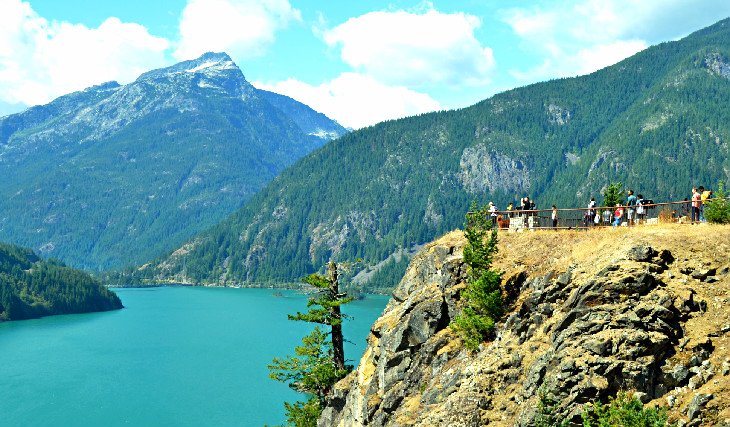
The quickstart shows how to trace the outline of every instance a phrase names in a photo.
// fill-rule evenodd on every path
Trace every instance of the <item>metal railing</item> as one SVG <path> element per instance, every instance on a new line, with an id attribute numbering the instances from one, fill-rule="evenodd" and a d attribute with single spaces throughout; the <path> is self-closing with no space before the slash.
<path id="1" fill-rule="evenodd" d="M 516 210 L 510 210 L 496 211 L 496 221 L 495 228 L 506 229 L 513 231 L 547 229 L 564 230 L 587 229 L 613 226 L 615 219 L 615 210 L 622 209 L 622 215 L 618 226 L 666 223 L 691 223 L 691 201 L 667 202 L 657 203 L 651 201 L 640 206 L 634 206 L 631 221 L 629 221 L 629 206 L 582 208 L 557 208 L 557 224 L 553 226 L 552 214 L 554 209 Z M 474 212 L 468 212 L 467 216 L 470 222 Z M 712 199 L 707 199 L 705 205 Z M 596 216 L 600 217 L 596 223 Z"/>

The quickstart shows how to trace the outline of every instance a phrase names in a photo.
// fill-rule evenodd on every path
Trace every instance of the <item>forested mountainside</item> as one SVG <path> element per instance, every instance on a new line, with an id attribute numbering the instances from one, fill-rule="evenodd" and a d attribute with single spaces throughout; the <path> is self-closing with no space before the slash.
<path id="1" fill-rule="evenodd" d="M 402 276 L 413 248 L 461 225 L 471 200 L 493 201 L 501 208 L 527 194 L 541 207 L 583 207 L 610 182 L 619 181 L 655 200 L 684 199 L 693 185 L 713 186 L 730 175 L 728 148 L 730 132 L 730 20 L 725 20 L 682 39 L 651 47 L 615 65 L 585 76 L 551 81 L 503 92 L 468 108 L 428 114 L 383 123 L 350 133 L 324 146 L 286 170 L 239 211 L 214 228 L 192 239 L 171 255 L 133 273 L 139 278 L 195 283 L 291 282 L 322 267 L 330 258 L 341 261 L 364 260 L 353 267 L 354 283 L 369 290 L 393 287 Z"/>
<path id="2" fill-rule="evenodd" d="M 246 81 L 242 72 L 226 54 L 208 53 L 197 59 L 146 73 L 125 86 L 112 82 L 60 97 L 49 104 L 30 108 L 24 112 L 0 118 L 0 228 L 0 239 L 28 246 L 77 267 L 99 270 L 138 264 L 173 249 L 198 232 L 215 224 L 236 210 L 283 169 L 332 138 L 347 132 L 342 126 L 302 104 L 286 97 L 257 89 Z"/>
<path id="3" fill-rule="evenodd" d="M 29 319 L 52 315 L 114 310 L 122 308 L 121 300 L 116 295 L 87 273 L 67 267 L 57 261 L 41 260 L 31 249 L 0 243 L 0 321 Z"/>

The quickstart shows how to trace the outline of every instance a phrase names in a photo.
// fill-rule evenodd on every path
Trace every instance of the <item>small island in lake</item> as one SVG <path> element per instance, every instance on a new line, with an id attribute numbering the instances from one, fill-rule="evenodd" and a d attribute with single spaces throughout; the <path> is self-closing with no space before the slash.
<path id="1" fill-rule="evenodd" d="M 52 315 L 114 310 L 123 308 L 121 301 L 115 293 L 107 289 L 101 282 L 85 272 L 65 266 L 62 262 L 51 260 L 43 260 L 30 249 L 12 245 L 0 243 L 0 321 L 32 319 Z"/>

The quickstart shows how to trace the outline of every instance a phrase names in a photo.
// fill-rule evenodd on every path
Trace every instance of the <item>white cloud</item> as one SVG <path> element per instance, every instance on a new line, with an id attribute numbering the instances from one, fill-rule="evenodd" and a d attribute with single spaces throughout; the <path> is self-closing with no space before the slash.
<path id="1" fill-rule="evenodd" d="M 344 126 L 358 129 L 386 120 L 399 118 L 441 109 L 440 104 L 429 96 L 401 86 L 388 86 L 371 77 L 356 73 L 343 73 L 332 81 L 316 86 L 294 79 L 271 84 L 256 82 L 254 86 L 289 96 L 336 120 Z"/>
<path id="2" fill-rule="evenodd" d="M 341 59 L 359 72 L 388 84 L 416 87 L 431 85 L 475 85 L 486 84 L 494 64 L 492 49 L 484 46 L 475 38 L 474 31 L 482 24 L 477 17 L 461 13 L 445 14 L 430 8 L 423 13 L 412 13 L 404 11 L 386 12 L 371 12 L 348 20 L 344 23 L 323 32 L 323 38 L 330 47 L 341 46 Z"/>
<path id="3" fill-rule="evenodd" d="M 620 40 L 612 43 L 595 45 L 585 49 L 581 49 L 575 56 L 576 62 L 575 66 L 578 74 L 587 74 L 594 71 L 614 64 L 647 48 L 647 43 L 641 40 Z"/>
<path id="4" fill-rule="evenodd" d="M 194 58 L 208 51 L 224 51 L 237 58 L 249 58 L 262 55 L 267 47 L 274 42 L 276 31 L 285 27 L 292 21 L 301 21 L 301 12 L 291 7 L 288 0 L 189 0 L 182 14 L 180 22 L 180 39 L 173 56 L 181 60 Z"/>
<path id="5" fill-rule="evenodd" d="M 164 55 L 169 45 L 168 40 L 150 35 L 145 27 L 132 23 L 124 23 L 113 17 L 107 19 L 97 29 L 65 22 L 48 21 L 37 14 L 28 3 L 17 0 L 0 0 L 2 12 L 0 16 L 0 102 L 7 104 L 19 104 L 32 105 L 45 103 L 58 96 L 110 80 L 125 82 L 131 81 L 141 73 L 165 63 Z"/>
<path id="6" fill-rule="evenodd" d="M 670 39 L 678 39 L 697 29 L 710 25 L 718 20 L 730 15 L 730 3 L 726 0 L 643 0 L 639 2 L 632 0 L 583 0 L 578 2 L 565 0 L 557 1 L 545 2 L 546 7 L 537 6 L 532 8 L 512 9 L 504 13 L 503 19 L 522 40 L 521 47 L 542 57 L 541 64 L 527 71 L 513 71 L 512 75 L 526 81 L 588 73 L 615 63 L 644 49 L 651 44 Z"/>

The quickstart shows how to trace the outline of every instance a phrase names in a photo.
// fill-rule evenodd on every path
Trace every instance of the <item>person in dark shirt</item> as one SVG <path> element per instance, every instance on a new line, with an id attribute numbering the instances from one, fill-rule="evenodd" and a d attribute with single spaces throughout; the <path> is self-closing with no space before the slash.
<path id="1" fill-rule="evenodd" d="M 635 196 L 633 190 L 628 190 L 627 205 L 627 215 L 628 225 L 630 226 L 634 225 L 636 210 L 637 197 Z"/>

